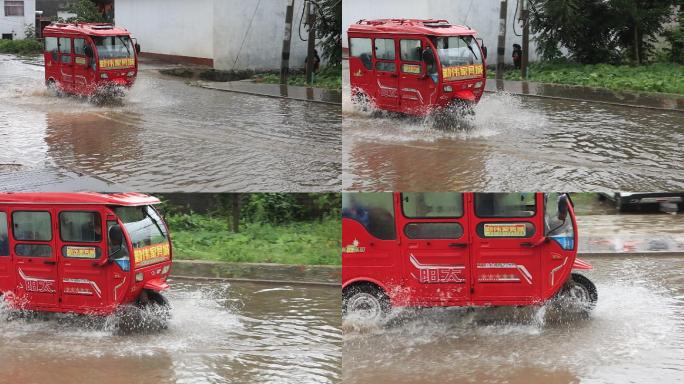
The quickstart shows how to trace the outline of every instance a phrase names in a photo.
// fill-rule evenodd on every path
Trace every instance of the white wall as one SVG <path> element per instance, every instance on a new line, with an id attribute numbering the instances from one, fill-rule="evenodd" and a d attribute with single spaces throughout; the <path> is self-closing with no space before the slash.
<path id="1" fill-rule="evenodd" d="M 498 37 L 500 0 L 373 0 L 371 7 L 368 0 L 343 0 L 343 46 L 348 47 L 346 31 L 349 26 L 361 19 L 396 18 L 424 18 L 447 19 L 452 23 L 466 25 L 477 31 L 477 37 L 483 38 L 485 44 L 488 48 L 488 65 L 495 62 Z M 514 35 L 513 24 L 518 34 L 522 34 L 522 29 L 515 16 L 516 0 L 509 0 L 508 5 L 505 55 L 507 63 L 512 63 L 512 44 L 517 43 L 522 45 L 522 38 Z M 530 44 L 530 61 L 536 60 L 535 44 L 532 38 Z"/>
<path id="2" fill-rule="evenodd" d="M 115 21 L 117 25 L 128 29 L 137 38 L 143 52 L 204 58 L 213 58 L 213 0 L 115 0 Z"/>
<path id="3" fill-rule="evenodd" d="M 24 32 L 27 23 L 35 26 L 35 0 L 24 0 L 24 16 L 4 16 L 4 1 L 0 0 L 0 33 L 4 34 L 11 33 L 13 34 L 13 39 L 22 39 L 26 36 Z"/>
<path id="4" fill-rule="evenodd" d="M 280 68 L 282 47 L 287 0 L 252 0 L 248 1 L 240 0 L 215 0 L 214 7 L 214 64 L 217 69 L 253 69 L 276 70 Z M 304 0 L 295 0 L 290 60 L 290 68 L 303 68 L 307 50 L 307 43 L 300 40 L 297 30 L 303 7 Z M 307 38 L 306 28 L 302 27 L 302 37 Z"/>

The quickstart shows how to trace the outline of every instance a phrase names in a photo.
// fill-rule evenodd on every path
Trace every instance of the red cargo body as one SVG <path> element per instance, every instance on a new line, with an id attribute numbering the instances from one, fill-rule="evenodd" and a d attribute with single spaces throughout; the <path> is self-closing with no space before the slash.
<path id="1" fill-rule="evenodd" d="M 137 46 L 126 29 L 107 24 L 95 23 L 53 23 L 43 29 L 44 45 L 44 60 L 46 85 L 53 86 L 64 92 L 82 95 L 91 95 L 97 91 L 109 85 L 131 87 L 135 81 L 138 69 Z"/>
<path id="2" fill-rule="evenodd" d="M 565 220 L 558 217 L 561 201 L 570 202 L 565 194 L 520 193 L 345 193 L 343 197 L 343 289 L 345 301 L 361 290 L 386 300 L 392 307 L 423 306 L 514 306 L 540 304 L 552 298 L 571 281 L 572 269 L 592 269 L 589 264 L 577 259 L 577 227 L 572 205 L 568 203 Z M 596 298 L 596 288 L 589 281 L 587 293 L 592 305 Z"/>
<path id="3" fill-rule="evenodd" d="M 91 193 L 0 193 L 0 294 L 14 308 L 42 311 L 105 315 L 114 312 L 121 304 L 136 303 L 144 293 L 146 298 L 168 288 L 166 281 L 169 274 L 172 260 L 171 243 L 166 225 L 152 206 L 160 202 L 156 198 L 136 193 L 107 195 Z"/>
<path id="4" fill-rule="evenodd" d="M 486 55 L 475 37 L 476 32 L 468 27 L 452 25 L 444 20 L 382 19 L 378 20 L 362 20 L 350 26 L 348 32 L 350 53 L 349 58 L 350 82 L 353 101 L 360 103 L 370 102 L 375 108 L 414 115 L 425 115 L 435 110 L 453 105 L 470 106 L 478 102 L 482 96 L 486 79 Z M 426 60 L 426 52 L 432 52 L 433 62 Z"/>

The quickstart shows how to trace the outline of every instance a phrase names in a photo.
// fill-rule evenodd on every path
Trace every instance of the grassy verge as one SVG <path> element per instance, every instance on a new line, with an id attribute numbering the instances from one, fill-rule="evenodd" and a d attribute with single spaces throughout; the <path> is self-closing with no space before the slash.
<path id="1" fill-rule="evenodd" d="M 23 40 L 0 40 L 0 53 L 5 53 L 21 55 L 34 55 L 39 54 L 43 52 L 43 47 L 42 43 L 36 40 L 32 39 L 27 39 Z"/>
<path id="2" fill-rule="evenodd" d="M 670 63 L 659 63 L 637 67 L 629 66 L 617 66 L 605 64 L 589 65 L 569 64 L 534 63 L 530 65 L 528 80 L 538 82 L 571 85 L 577 85 L 606 88 L 621 91 L 638 91 L 659 92 L 679 94 L 684 94 L 684 66 Z M 504 80 L 521 80 L 520 71 L 511 69 L 504 73 Z M 488 77 L 495 78 L 495 71 L 488 71 Z"/>
<path id="3" fill-rule="evenodd" d="M 341 88 L 342 78 L 341 67 L 337 66 L 338 67 L 325 67 L 315 74 L 313 86 L 315 87 L 336 90 L 340 90 Z M 279 74 L 269 73 L 264 74 L 258 74 L 253 78 L 258 82 L 273 84 L 280 84 L 280 78 Z M 306 79 L 304 73 L 296 73 L 288 75 L 288 84 L 298 86 L 306 86 Z"/>
<path id="4" fill-rule="evenodd" d="M 320 222 L 299 222 L 280 226 L 250 223 L 243 224 L 239 233 L 231 233 L 225 220 L 197 214 L 186 214 L 167 217 L 173 241 L 174 253 L 178 259 L 199 260 L 211 260 L 233 262 L 256 262 L 309 265 L 341 265 L 341 224 L 339 219 L 326 219 Z"/>

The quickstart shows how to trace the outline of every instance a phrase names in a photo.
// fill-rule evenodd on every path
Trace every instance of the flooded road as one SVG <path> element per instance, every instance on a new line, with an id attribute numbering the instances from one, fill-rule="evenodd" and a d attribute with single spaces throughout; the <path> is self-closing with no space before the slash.
<path id="1" fill-rule="evenodd" d="M 12 383 L 65 383 L 86 382 L 106 384 L 121 383 L 336 383 L 340 381 L 341 371 L 340 294 L 338 288 L 269 285 L 248 283 L 200 283 L 176 280 L 168 296 L 173 308 L 169 330 L 139 335 L 117 335 L 106 323 L 85 328 L 81 318 L 65 317 L 42 319 L 21 319 L 5 320 L 7 313 L 0 313 L 0 382 L 8 383 L 1 378 L 12 378 Z"/>
<path id="2" fill-rule="evenodd" d="M 341 118 L 339 106 L 218 91 L 191 86 L 180 79 L 159 74 L 154 68 L 143 64 L 136 83 L 126 97 L 123 106 L 97 106 L 79 98 L 54 96 L 45 90 L 42 66 L 28 64 L 7 55 L 0 55 L 0 139 L 5 145 L 0 157 L 0 166 L 30 170 L 43 169 L 74 172 L 129 189 L 161 192 L 166 191 L 326 191 L 339 189 L 341 181 L 340 159 L 341 149 Z"/>
<path id="3" fill-rule="evenodd" d="M 605 257 L 586 259 L 594 265 L 595 270 L 586 274 L 598 287 L 598 304 L 590 319 L 560 319 L 544 313 L 544 308 L 532 311 L 525 309 L 503 311 L 494 309 L 467 312 L 460 309 L 423 309 L 399 314 L 397 320 L 385 328 L 359 327 L 349 323 L 343 324 L 343 383 L 436 383 L 440 382 L 477 383 L 627 383 L 668 383 L 681 382 L 684 372 L 684 276 L 684 260 L 680 258 L 648 257 L 629 258 Z"/>
<path id="4" fill-rule="evenodd" d="M 343 190 L 410 190 L 419 191 L 460 190 L 512 191 L 527 190 L 575 190 L 586 191 L 609 190 L 684 190 L 684 165 L 681 154 L 681 145 L 684 141 L 684 112 L 661 111 L 570 100 L 560 100 L 519 96 L 503 93 L 486 93 L 477 108 L 475 115 L 460 122 L 459 127 L 449 130 L 438 128 L 429 120 L 358 111 L 350 104 L 348 86 L 343 99 Z"/>

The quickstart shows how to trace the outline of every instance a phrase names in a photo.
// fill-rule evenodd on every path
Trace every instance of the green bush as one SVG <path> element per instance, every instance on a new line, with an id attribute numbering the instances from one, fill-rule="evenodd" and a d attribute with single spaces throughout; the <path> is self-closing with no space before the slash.
<path id="1" fill-rule="evenodd" d="M 25 55 L 40 54 L 43 50 L 43 46 L 41 42 L 37 40 L 31 39 L 26 39 L 22 40 L 0 40 L 0 53 L 7 53 L 21 55 Z"/>
<path id="2" fill-rule="evenodd" d="M 670 63 L 659 63 L 642 66 L 618 66 L 605 64 L 583 65 L 568 63 L 545 63 L 535 63 L 530 66 L 528 80 L 538 82 L 608 88 L 614 90 L 658 92 L 684 94 L 684 66 Z M 521 80 L 520 71 L 507 71 L 504 75 L 505 80 Z M 495 71 L 490 71 L 487 76 L 495 78 Z"/>
<path id="3" fill-rule="evenodd" d="M 336 90 L 341 89 L 342 75 L 340 65 L 336 66 L 327 66 L 323 68 L 317 73 L 315 75 L 313 85 L 315 87 Z M 260 82 L 274 84 L 280 84 L 280 74 L 268 73 L 266 74 L 259 74 L 255 76 L 255 81 Z M 293 73 L 288 76 L 288 85 L 302 86 L 306 86 L 306 79 L 304 73 Z"/>
<path id="4" fill-rule="evenodd" d="M 341 224 L 339 218 L 330 218 L 319 221 L 296 222 L 284 225 L 247 223 L 242 225 L 239 233 L 230 232 L 226 220 L 209 216 L 196 214 L 168 215 L 166 219 L 169 226 L 176 259 L 198 259 L 234 262 L 256 262 L 313 265 L 341 265 Z"/>

